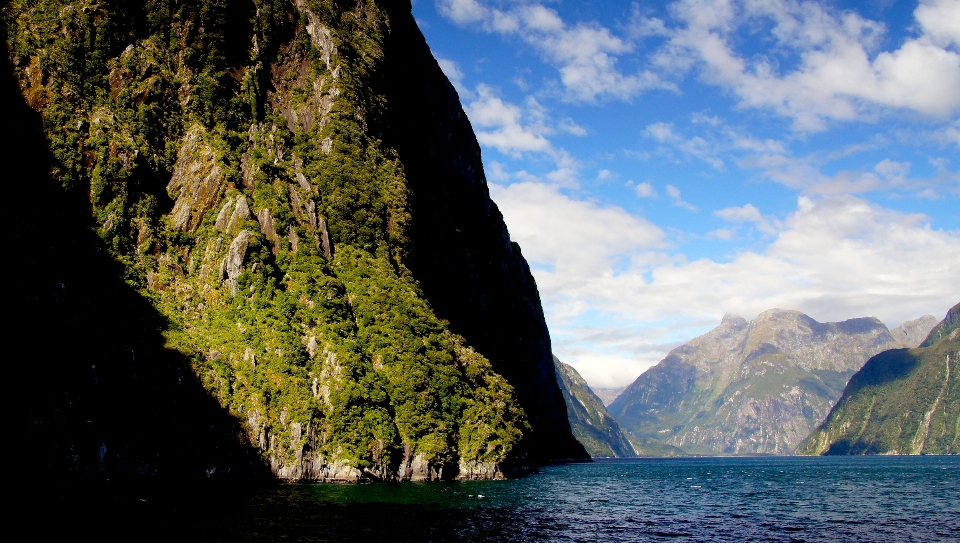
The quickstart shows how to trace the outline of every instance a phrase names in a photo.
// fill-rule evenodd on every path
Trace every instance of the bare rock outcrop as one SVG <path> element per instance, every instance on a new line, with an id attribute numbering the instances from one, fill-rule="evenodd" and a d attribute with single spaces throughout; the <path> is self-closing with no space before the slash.
<path id="1" fill-rule="evenodd" d="M 840 396 L 847 381 L 873 355 L 902 345 L 881 322 L 874 318 L 860 318 L 832 323 L 821 323 L 797 311 L 774 309 L 761 313 L 752 321 L 729 315 L 713 330 L 671 351 L 665 359 L 642 375 L 610 405 L 609 410 L 621 425 L 637 437 L 657 440 L 690 452 L 706 454 L 789 454 L 827 415 Z M 914 327 L 927 326 L 919 318 Z"/>
<path id="2" fill-rule="evenodd" d="M 252 233 L 246 230 L 241 230 L 231 244 L 228 253 L 224 261 L 223 267 L 226 277 L 224 284 L 230 287 L 232 295 L 236 296 L 238 291 L 237 280 L 243 271 L 243 264 L 248 246 Z"/>
<path id="3" fill-rule="evenodd" d="M 170 214 L 171 221 L 176 228 L 193 232 L 202 222 L 204 214 L 216 204 L 225 185 L 226 179 L 218 158 L 213 149 L 203 139 L 204 133 L 203 129 L 195 126 L 189 130 L 184 138 L 179 151 L 173 174 L 167 186 L 167 191 L 176 198 L 174 207 Z"/>

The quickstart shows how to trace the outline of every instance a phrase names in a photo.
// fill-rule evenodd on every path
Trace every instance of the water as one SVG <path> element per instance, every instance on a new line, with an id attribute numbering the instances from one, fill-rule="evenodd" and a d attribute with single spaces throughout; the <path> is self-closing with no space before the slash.
<path id="1" fill-rule="evenodd" d="M 164 529 L 170 534 L 211 541 L 539 541 L 562 542 L 597 541 L 861 541 L 865 542 L 960 541 L 960 457 L 927 457 L 797 457 L 598 460 L 594 463 L 551 466 L 534 475 L 511 481 L 380 485 L 283 485 L 253 489 L 204 489 L 179 496 L 117 497 L 98 514 L 86 515 L 86 527 L 108 524 L 117 529 L 116 535 L 133 536 L 146 526 L 148 535 Z"/>

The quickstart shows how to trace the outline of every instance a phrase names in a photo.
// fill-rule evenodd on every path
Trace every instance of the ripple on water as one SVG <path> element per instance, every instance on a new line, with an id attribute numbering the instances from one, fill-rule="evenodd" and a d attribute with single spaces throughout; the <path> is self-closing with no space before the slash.
<path id="1" fill-rule="evenodd" d="M 380 539 L 392 542 L 609 541 L 766 541 L 957 542 L 960 535 L 960 457 L 918 457 L 768 458 L 691 458 L 611 460 L 546 467 L 538 474 L 511 481 L 378 485 L 281 485 L 263 488 L 175 492 L 153 496 L 146 502 L 109 496 L 107 504 L 85 497 L 57 507 L 77 517 L 71 528 L 99 533 L 108 525 L 120 535 L 142 533 L 144 525 L 170 536 L 213 541 L 305 541 L 336 542 Z"/>

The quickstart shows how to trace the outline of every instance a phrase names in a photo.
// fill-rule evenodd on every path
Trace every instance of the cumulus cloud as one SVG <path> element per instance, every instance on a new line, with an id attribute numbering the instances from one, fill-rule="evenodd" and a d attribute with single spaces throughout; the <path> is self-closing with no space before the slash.
<path id="1" fill-rule="evenodd" d="M 914 13 L 916 19 L 924 31 L 924 35 L 928 37 L 935 43 L 943 47 L 952 46 L 960 46 L 960 3 L 955 0 L 922 0 Z"/>
<path id="2" fill-rule="evenodd" d="M 649 182 L 641 182 L 635 186 L 634 190 L 638 197 L 642 198 L 646 198 L 657 197 L 658 195 L 656 191 Z"/>
<path id="3" fill-rule="evenodd" d="M 620 208 L 576 200 L 545 184 L 517 183 L 510 186 L 491 185 L 491 193 L 503 212 L 513 239 L 519 242 L 532 265 L 559 355 L 605 386 L 623 386 L 661 358 L 671 347 L 718 324 L 727 311 L 750 318 L 773 307 L 798 309 L 823 322 L 873 315 L 892 327 L 926 313 L 945 314 L 960 292 L 960 231 L 933 230 L 924 215 L 899 213 L 850 195 L 798 198 L 795 211 L 783 220 L 772 242 L 757 250 L 743 251 L 724 261 L 705 258 L 689 262 L 674 249 L 667 234 L 649 221 Z M 719 211 L 721 217 L 734 222 L 756 224 L 772 221 L 751 204 Z"/>
<path id="4" fill-rule="evenodd" d="M 552 147 L 546 136 L 550 131 L 542 122 L 536 110 L 525 113 L 518 105 L 503 101 L 490 86 L 482 84 L 476 88 L 477 98 L 466 107 L 466 112 L 476 130 L 477 138 L 480 144 L 492 147 L 505 154 L 516 156 L 524 152 L 548 152 Z"/>
<path id="5" fill-rule="evenodd" d="M 440 13 L 459 25 L 479 25 L 488 31 L 518 37 L 538 51 L 546 61 L 557 67 L 561 81 L 570 100 L 590 101 L 606 97 L 630 99 L 644 90 L 654 88 L 676 88 L 648 70 L 626 75 L 617 68 L 618 57 L 634 51 L 633 41 L 616 36 L 607 28 L 595 23 L 579 23 L 570 25 L 563 21 L 556 11 L 537 3 L 520 3 L 501 10 L 475 0 L 437 0 Z"/>
<path id="6" fill-rule="evenodd" d="M 924 1 L 914 13 L 924 32 L 919 38 L 905 40 L 896 50 L 875 52 L 884 31 L 883 26 L 851 12 L 836 13 L 813 2 L 785 0 L 708 2 L 704 0 L 679 0 L 670 6 L 679 26 L 669 29 L 670 39 L 654 56 L 653 61 L 666 72 L 685 72 L 695 66 L 705 82 L 727 88 L 737 96 L 744 107 L 771 109 L 792 119 L 797 130 L 811 132 L 825 129 L 827 120 L 857 120 L 876 107 L 912 110 L 924 115 L 944 118 L 960 108 L 960 55 L 945 46 L 957 43 L 957 2 L 942 0 Z M 755 27 L 765 21 L 773 25 L 769 36 L 776 44 L 770 55 L 778 50 L 786 52 L 784 58 L 745 55 L 736 50 L 737 32 L 746 26 Z M 792 54 L 800 58 L 796 68 L 781 73 L 777 67 Z"/>

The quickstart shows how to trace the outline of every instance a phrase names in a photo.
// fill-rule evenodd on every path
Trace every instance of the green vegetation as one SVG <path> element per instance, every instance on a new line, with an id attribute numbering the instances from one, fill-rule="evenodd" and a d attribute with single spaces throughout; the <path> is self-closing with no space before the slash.
<path id="1" fill-rule="evenodd" d="M 952 308 L 942 323 L 933 329 L 920 348 L 889 350 L 874 356 L 850 380 L 840 400 L 823 423 L 798 448 L 799 454 L 960 454 L 960 367 L 957 363 L 960 358 L 960 304 Z"/>
<path id="2" fill-rule="evenodd" d="M 321 477 L 304 466 L 338 464 L 373 478 L 394 478 L 415 455 L 444 477 L 455 476 L 460 466 L 503 464 L 528 427 L 510 384 L 433 313 L 407 266 L 409 209 L 406 178 L 396 154 L 366 128 L 386 105 L 369 83 L 377 78 L 388 20 L 375 3 L 310 0 L 293 5 L 282 0 L 173 2 L 13 0 L 3 10 L 8 51 L 26 103 L 41 113 L 55 167 L 52 173 L 77 207 L 89 209 L 89 226 L 121 268 L 126 282 L 148 299 L 167 320 L 161 327 L 168 347 L 189 357 L 206 390 L 245 425 L 246 435 L 276 472 L 288 477 Z"/>

